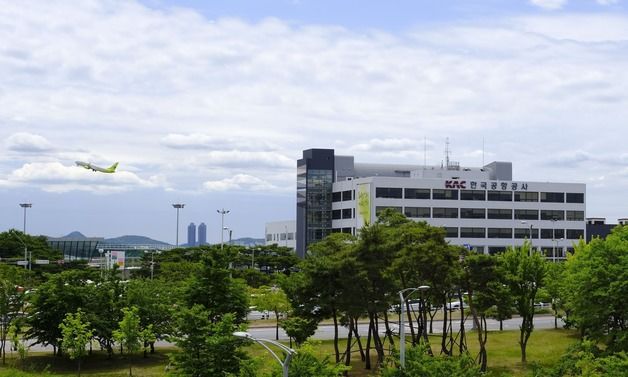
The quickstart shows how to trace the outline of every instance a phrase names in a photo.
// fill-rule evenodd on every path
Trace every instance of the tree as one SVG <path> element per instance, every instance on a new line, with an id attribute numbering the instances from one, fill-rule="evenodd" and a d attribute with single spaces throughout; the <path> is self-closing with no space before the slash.
<path id="1" fill-rule="evenodd" d="M 519 344 L 521 349 L 521 360 L 524 365 L 527 361 L 526 356 L 526 348 L 528 340 L 534 328 L 533 320 L 535 312 L 534 303 L 538 289 L 543 285 L 546 271 L 545 265 L 546 261 L 542 255 L 531 250 L 531 244 L 527 242 L 522 246 L 514 247 L 507 249 L 505 253 L 499 255 L 500 267 L 513 298 L 514 303 L 517 310 L 522 319 L 520 330 Z"/>
<path id="2" fill-rule="evenodd" d="M 122 309 L 125 305 L 125 287 L 120 278 L 120 273 L 116 268 L 105 272 L 102 277 L 95 277 L 96 282 L 91 284 L 87 284 L 85 289 L 88 293 L 85 306 L 87 316 L 94 330 L 94 336 L 98 341 L 102 347 L 106 349 L 109 358 L 113 356 L 113 333 L 122 318 Z"/>
<path id="3" fill-rule="evenodd" d="M 567 309 L 570 310 L 570 320 L 573 320 L 583 336 L 589 337 L 597 342 L 604 342 L 610 350 L 628 350 L 628 299 L 628 241 L 628 226 L 617 226 L 605 240 L 599 239 L 594 239 L 587 245 L 582 242 L 576 246 L 574 255 L 568 257 L 566 264 L 565 287 Z"/>
<path id="4" fill-rule="evenodd" d="M 297 347 L 301 346 L 307 339 L 313 335 L 317 329 L 318 325 L 318 321 L 312 319 L 308 319 L 300 317 L 296 317 L 292 317 L 282 321 L 281 326 L 290 338 L 295 340 Z"/>
<path id="5" fill-rule="evenodd" d="M 253 297 L 252 302 L 259 311 L 271 311 L 275 314 L 276 326 L 276 341 L 279 337 L 279 318 L 280 314 L 288 312 L 291 307 L 286 295 L 282 289 L 276 286 L 270 287 L 263 286 L 253 291 L 252 296 Z"/>
<path id="6" fill-rule="evenodd" d="M 17 350 L 18 356 L 20 360 L 20 364 L 23 368 L 26 357 L 28 356 L 29 347 L 25 344 L 25 340 L 21 333 L 22 327 L 22 318 L 15 318 L 12 322 L 8 330 L 8 336 L 11 342 L 13 349 Z"/>
<path id="7" fill-rule="evenodd" d="M 8 335 L 9 326 L 14 320 L 18 318 L 23 307 L 25 287 L 23 286 L 26 276 L 23 269 L 12 266 L 4 265 L 0 265 L 0 352 L 2 355 L 2 363 L 5 364 L 6 352 L 6 342 Z"/>
<path id="8" fill-rule="evenodd" d="M 560 316 L 558 311 L 562 309 L 563 302 L 562 295 L 563 290 L 562 288 L 565 282 L 565 263 L 547 263 L 546 281 L 544 289 L 551 303 L 551 307 L 554 315 L 554 328 L 557 330 L 558 326 L 557 320 Z"/>
<path id="9" fill-rule="evenodd" d="M 218 321 L 212 320 L 211 313 L 201 305 L 196 304 L 191 308 L 183 308 L 177 315 L 177 327 L 178 331 L 175 337 L 175 342 L 180 351 L 169 355 L 176 369 L 174 374 L 178 376 L 211 377 L 231 374 L 238 375 L 241 363 L 247 359 L 247 354 L 240 349 L 242 342 L 237 338 L 233 336 L 233 332 L 245 329 L 240 325 L 236 324 L 234 315 L 230 313 L 222 315 Z"/>
<path id="10" fill-rule="evenodd" d="M 129 360 L 129 376 L 132 376 L 132 364 L 131 355 L 144 347 L 145 341 L 153 338 L 152 330 L 150 325 L 144 329 L 141 328 L 139 315 L 136 307 L 122 308 L 123 318 L 118 324 L 119 328 L 113 332 L 114 339 L 119 343 L 126 352 Z"/>
<path id="11" fill-rule="evenodd" d="M 76 358 L 78 367 L 77 372 L 78 376 L 80 377 L 81 373 L 81 363 L 82 359 L 86 354 L 86 345 L 90 342 L 94 332 L 90 328 L 90 323 L 86 321 L 84 313 L 80 310 L 75 313 L 68 313 L 63 321 L 59 326 L 62 334 L 62 340 L 63 347 L 70 359 L 75 360 Z"/>
<path id="12" fill-rule="evenodd" d="M 53 353 L 61 356 L 62 335 L 59 325 L 65 318 L 67 313 L 73 313 L 82 308 L 86 308 L 89 301 L 95 294 L 93 280 L 97 279 L 94 272 L 70 270 L 49 276 L 49 280 L 37 287 L 36 291 L 29 297 L 29 315 L 27 320 L 29 328 L 26 334 L 27 339 L 35 339 L 35 344 L 49 345 L 53 346 Z"/>
<path id="13" fill-rule="evenodd" d="M 306 342 L 301 346 L 293 356 L 289 365 L 288 371 L 290 376 L 307 377 L 341 377 L 347 371 L 351 368 L 334 363 L 329 360 L 329 356 L 324 357 L 321 361 L 316 355 L 314 346 Z M 276 367 L 272 375 L 274 377 L 278 377 L 282 375 L 281 368 Z"/>

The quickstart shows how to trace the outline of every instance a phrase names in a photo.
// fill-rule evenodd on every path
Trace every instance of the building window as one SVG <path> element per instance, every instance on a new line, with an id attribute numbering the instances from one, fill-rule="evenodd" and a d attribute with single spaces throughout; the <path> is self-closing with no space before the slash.
<path id="1" fill-rule="evenodd" d="M 402 197 L 402 188 L 377 187 L 376 190 L 376 197 L 379 198 L 390 198 L 401 199 Z"/>
<path id="2" fill-rule="evenodd" d="M 566 232 L 566 238 L 569 239 L 579 239 L 584 237 L 584 230 L 582 229 L 567 229 Z"/>
<path id="3" fill-rule="evenodd" d="M 541 229 L 541 239 L 560 239 L 564 238 L 564 229 Z"/>
<path id="4" fill-rule="evenodd" d="M 340 202 L 341 200 L 341 192 L 333 192 L 332 195 L 332 202 Z"/>
<path id="5" fill-rule="evenodd" d="M 481 219 L 487 218 L 486 217 L 486 210 L 482 208 L 483 209 L 471 208 L 461 208 L 460 211 L 460 218 Z"/>
<path id="6" fill-rule="evenodd" d="M 510 209 L 488 209 L 487 212 L 487 218 L 490 219 L 512 219 L 512 210 Z"/>
<path id="7" fill-rule="evenodd" d="M 486 199 L 486 191 L 482 190 L 461 190 L 460 193 L 460 199 L 463 200 L 472 200 L 485 201 Z"/>
<path id="8" fill-rule="evenodd" d="M 458 190 L 437 189 L 433 189 L 435 190 L 432 190 L 432 199 L 445 200 L 457 200 L 458 198 Z"/>
<path id="9" fill-rule="evenodd" d="M 342 228 L 342 233 L 352 234 L 352 228 L 350 227 L 344 227 L 346 228 Z"/>
<path id="10" fill-rule="evenodd" d="M 341 219 L 341 210 L 332 210 L 332 220 L 336 220 Z"/>
<path id="11" fill-rule="evenodd" d="M 341 229 L 339 228 L 332 228 L 331 232 L 334 233 L 340 233 L 341 231 Z"/>
<path id="12" fill-rule="evenodd" d="M 487 238 L 512 238 L 512 229 L 510 228 L 488 228 L 487 233 Z"/>
<path id="13" fill-rule="evenodd" d="M 499 254 L 505 252 L 506 248 L 507 247 L 501 246 L 491 246 L 489 247 L 488 248 L 489 254 L 492 255 Z"/>
<path id="14" fill-rule="evenodd" d="M 584 211 L 568 211 L 570 210 L 566 211 L 565 217 L 567 221 L 584 221 Z"/>
<path id="15" fill-rule="evenodd" d="M 536 228 L 532 228 L 532 235 L 530 235 L 530 228 L 515 228 L 514 231 L 514 238 L 519 239 L 538 239 L 539 234 L 539 230 Z"/>
<path id="16" fill-rule="evenodd" d="M 540 195 L 540 201 L 543 202 L 564 203 L 564 193 L 560 192 L 541 192 Z"/>
<path id="17" fill-rule="evenodd" d="M 463 238 L 486 238 L 486 232 L 485 228 L 473 227 L 461 227 L 460 230 L 460 237 Z"/>
<path id="18" fill-rule="evenodd" d="M 450 238 L 457 238 L 458 236 L 458 228 L 456 227 L 444 227 L 446 233 L 445 237 Z"/>
<path id="19" fill-rule="evenodd" d="M 397 212 L 402 213 L 402 207 L 388 206 L 377 206 L 376 209 L 376 216 L 379 216 L 381 212 L 385 210 L 386 209 L 391 209 Z"/>
<path id="20" fill-rule="evenodd" d="M 294 240 L 294 232 L 289 232 L 288 235 L 288 240 Z"/>
<path id="21" fill-rule="evenodd" d="M 430 199 L 430 189 L 407 188 L 406 188 L 405 191 L 405 199 Z"/>
<path id="22" fill-rule="evenodd" d="M 516 209 L 514 212 L 514 219 L 521 220 L 538 220 L 539 218 L 539 211 L 537 210 L 530 210 Z"/>
<path id="23" fill-rule="evenodd" d="M 510 191 L 489 191 L 487 197 L 489 202 L 490 201 L 512 201 L 513 195 L 514 194 Z"/>
<path id="24" fill-rule="evenodd" d="M 541 210 L 541 220 L 564 220 L 564 211 L 560 210 Z"/>
<path id="25" fill-rule="evenodd" d="M 515 192 L 514 195 L 514 201 L 523 202 L 538 202 L 538 192 Z"/>
<path id="26" fill-rule="evenodd" d="M 352 209 L 350 208 L 346 209 L 343 209 L 342 212 L 342 218 L 345 219 L 351 219 L 353 217 L 352 214 Z"/>
<path id="27" fill-rule="evenodd" d="M 458 218 L 458 209 L 456 208 L 433 208 L 432 211 L 432 217 L 435 218 Z"/>
<path id="28" fill-rule="evenodd" d="M 342 201 L 351 201 L 352 199 L 352 190 L 347 190 L 342 192 Z"/>
<path id="29" fill-rule="evenodd" d="M 566 202 L 569 203 L 584 203 L 584 194 L 582 193 L 566 193 Z"/>
<path id="30" fill-rule="evenodd" d="M 428 207 L 404 207 L 404 215 L 410 218 L 429 218 L 430 216 L 430 208 Z"/>
<path id="31" fill-rule="evenodd" d="M 267 234 L 266 237 L 266 241 L 272 241 L 272 234 Z"/>

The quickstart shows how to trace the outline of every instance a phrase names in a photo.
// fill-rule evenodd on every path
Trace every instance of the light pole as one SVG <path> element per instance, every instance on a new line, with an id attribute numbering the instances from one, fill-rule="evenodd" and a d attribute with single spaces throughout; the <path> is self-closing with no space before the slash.
<path id="1" fill-rule="evenodd" d="M 267 339 L 257 338 L 253 337 L 250 333 L 246 332 L 241 332 L 239 331 L 232 334 L 237 337 L 251 340 L 259 344 L 263 347 L 279 362 L 282 367 L 283 373 L 283 377 L 288 377 L 289 365 L 292 357 L 296 352 L 295 350 L 284 345 L 276 341 Z M 280 357 L 265 344 L 267 343 L 271 344 L 281 349 L 281 350 L 287 354 L 283 362 Z"/>
<path id="2" fill-rule="evenodd" d="M 407 288 L 402 290 L 398 292 L 400 300 L 400 309 L 401 307 L 400 316 L 400 324 L 399 328 L 400 340 L 400 364 L 401 368 L 405 368 L 405 320 L 404 316 L 405 308 L 405 301 L 408 297 L 404 298 L 403 293 L 409 291 L 408 296 L 417 291 L 425 291 L 431 288 L 427 285 L 423 285 L 415 288 Z"/>
<path id="3" fill-rule="evenodd" d="M 21 203 L 19 204 L 23 209 L 23 233 L 26 234 L 26 212 L 27 208 L 31 208 L 32 207 L 32 203 Z"/>
<path id="4" fill-rule="evenodd" d="M 530 248 L 529 255 L 533 254 L 532 253 L 533 247 L 532 241 L 533 233 L 533 224 L 530 224 L 529 229 L 529 234 Z M 523 220 L 522 222 L 521 220 L 521 224 L 527 224 L 527 221 Z"/>
<path id="5" fill-rule="evenodd" d="M 171 205 L 176 209 L 176 247 L 180 246 L 179 245 L 179 210 L 183 208 L 184 208 L 185 204 L 180 203 L 176 203 Z"/>
<path id="6" fill-rule="evenodd" d="M 224 209 L 217 210 L 217 213 L 221 214 L 221 251 L 223 250 L 224 246 L 224 229 L 225 231 L 224 222 L 224 216 L 230 212 L 230 210 L 226 210 L 223 208 Z"/>

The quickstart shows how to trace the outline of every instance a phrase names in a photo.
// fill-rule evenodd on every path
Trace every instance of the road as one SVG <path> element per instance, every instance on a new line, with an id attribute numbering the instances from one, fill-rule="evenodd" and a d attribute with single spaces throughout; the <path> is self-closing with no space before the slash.
<path id="1" fill-rule="evenodd" d="M 248 331 L 253 337 L 269 339 L 275 339 L 275 326 L 269 327 L 251 327 Z M 313 338 L 319 340 L 329 340 L 334 338 L 334 329 L 333 325 L 320 325 L 317 330 Z M 534 324 L 536 329 L 547 329 L 554 328 L 554 317 L 546 315 L 541 316 L 537 315 L 534 319 Z M 521 322 L 521 318 L 514 318 L 503 322 L 503 330 L 518 330 Z M 39 345 L 30 346 L 30 351 L 39 352 L 52 351 L 52 347 L 43 347 Z M 499 330 L 499 322 L 491 319 L 487 319 L 487 326 L 489 330 Z M 359 323 L 358 328 L 360 336 L 366 336 L 368 329 L 368 323 Z M 438 335 L 442 330 L 442 322 L 433 321 L 433 332 Z M 159 341 L 155 344 L 156 348 L 165 347 L 174 347 L 172 343 L 164 341 Z M 339 338 L 346 338 L 348 330 L 344 327 L 339 327 Z M 283 329 L 279 328 L 279 340 L 289 340 Z M 472 330 L 471 316 L 465 323 L 465 329 Z M 452 324 L 455 332 L 459 330 L 459 320 L 454 320 Z M 397 323 L 391 324 L 393 332 L 397 332 Z M 563 321 L 559 318 L 558 323 L 559 329 L 564 325 Z M 409 334 L 408 326 L 405 333 Z M 380 325 L 383 331 L 383 323 Z"/>
<path id="2" fill-rule="evenodd" d="M 275 327 L 253 327 L 248 330 L 253 336 L 258 338 L 275 339 Z M 333 325 L 320 325 L 312 338 L 320 340 L 326 340 L 333 339 L 334 335 L 334 329 Z M 554 328 L 554 317 L 545 315 L 543 316 L 535 316 L 534 321 L 535 329 L 547 329 Z M 503 330 L 518 330 L 521 323 L 521 318 L 514 318 L 512 319 L 503 321 Z M 487 326 L 489 330 L 499 330 L 499 322 L 495 320 L 487 319 Z M 361 336 L 366 336 L 368 329 L 368 323 L 358 324 L 358 331 Z M 436 334 L 442 332 L 442 322 L 433 321 L 433 330 Z M 346 338 L 348 330 L 344 327 L 339 327 L 339 338 Z M 285 340 L 289 339 L 283 330 L 279 327 L 279 340 Z M 472 330 L 472 323 L 471 316 L 465 323 L 465 329 Z M 453 321 L 454 331 L 458 331 L 460 327 L 458 321 Z M 558 325 L 561 329 L 565 322 L 558 318 Z M 398 327 L 396 323 L 391 325 L 392 329 L 396 333 Z M 409 328 L 406 326 L 406 333 L 409 333 Z M 380 324 L 382 331 L 384 325 Z"/>

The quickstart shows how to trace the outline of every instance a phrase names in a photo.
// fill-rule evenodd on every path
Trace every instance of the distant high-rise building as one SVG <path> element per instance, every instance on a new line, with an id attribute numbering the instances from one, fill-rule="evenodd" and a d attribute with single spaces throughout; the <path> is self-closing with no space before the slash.
<path id="1" fill-rule="evenodd" d="M 206 245 L 207 243 L 207 228 L 205 224 L 204 223 L 200 223 L 198 227 L 198 245 Z"/>
<path id="2" fill-rule="evenodd" d="M 196 246 L 196 226 L 193 222 L 188 225 L 187 241 L 187 245 L 190 246 Z"/>

